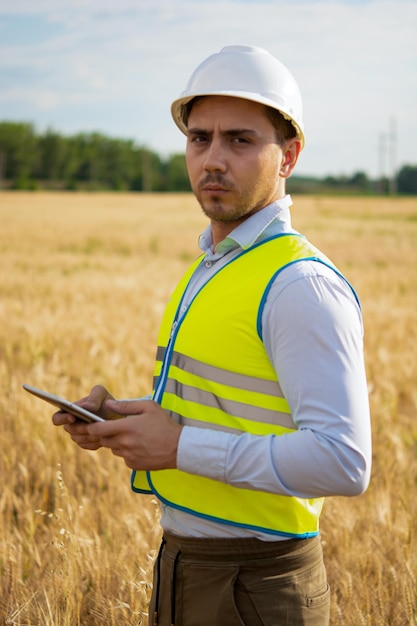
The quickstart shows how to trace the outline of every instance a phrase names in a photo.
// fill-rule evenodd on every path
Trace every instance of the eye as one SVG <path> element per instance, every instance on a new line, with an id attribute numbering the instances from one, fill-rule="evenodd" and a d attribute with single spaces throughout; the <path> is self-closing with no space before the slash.
<path id="1" fill-rule="evenodd" d="M 251 143 L 249 139 L 247 137 L 243 136 L 237 136 L 232 138 L 232 143 L 239 145 L 251 144 L 249 143 Z"/>
<path id="2" fill-rule="evenodd" d="M 206 134 L 202 133 L 189 133 L 188 138 L 189 142 L 191 143 L 198 144 L 202 144 L 208 141 L 208 137 Z"/>

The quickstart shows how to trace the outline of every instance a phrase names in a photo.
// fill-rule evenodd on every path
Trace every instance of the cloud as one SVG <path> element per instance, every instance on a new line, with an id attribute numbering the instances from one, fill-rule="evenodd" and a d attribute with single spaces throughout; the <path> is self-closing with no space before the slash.
<path id="1" fill-rule="evenodd" d="M 396 117 L 399 136 L 398 159 L 402 162 L 416 162 L 417 124 L 414 119 L 417 96 L 417 51 L 414 43 L 417 23 L 417 2 L 407 0 L 374 0 L 369 2 L 234 0 L 223 2 L 206 0 L 56 0 L 3 0 L 0 9 L 0 117 L 4 119 L 27 119 L 43 127 L 50 125 L 63 132 L 98 130 L 112 135 L 130 136 L 164 154 L 183 150 L 184 140 L 170 119 L 169 104 L 181 90 L 194 67 L 208 55 L 231 43 L 245 43 L 265 47 L 288 66 L 300 84 L 304 102 L 307 148 L 300 161 L 302 171 L 314 174 L 352 172 L 362 169 L 376 175 L 379 135 L 387 130 L 390 118 Z"/>

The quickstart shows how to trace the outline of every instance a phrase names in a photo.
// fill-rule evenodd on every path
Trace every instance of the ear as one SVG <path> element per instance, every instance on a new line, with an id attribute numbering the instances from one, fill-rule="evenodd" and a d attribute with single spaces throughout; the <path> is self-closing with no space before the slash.
<path id="1" fill-rule="evenodd" d="M 301 148 L 301 141 L 297 138 L 292 138 L 285 143 L 282 148 L 283 153 L 280 171 L 280 176 L 283 178 L 288 178 L 291 174 L 295 166 L 299 156 Z"/>

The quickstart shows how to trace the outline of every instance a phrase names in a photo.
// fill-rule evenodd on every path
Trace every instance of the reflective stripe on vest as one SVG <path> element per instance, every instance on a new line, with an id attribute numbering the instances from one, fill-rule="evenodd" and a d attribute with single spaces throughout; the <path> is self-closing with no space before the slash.
<path id="1" fill-rule="evenodd" d="M 281 436 L 293 432 L 297 427 L 262 342 L 262 310 L 271 285 L 279 272 L 292 263 L 302 260 L 313 260 L 324 263 L 339 273 L 326 257 L 301 236 L 289 234 L 269 239 L 243 252 L 213 275 L 196 295 L 182 318 L 178 316 L 184 292 L 195 269 L 201 260 L 197 260 L 180 282 L 167 306 L 159 334 L 155 373 L 154 400 L 167 410 L 179 423 L 195 427 L 220 430 L 236 434 L 247 433 L 264 436 Z M 307 537 L 317 534 L 323 499 L 304 499 L 241 488 L 177 470 L 162 470 L 149 472 L 132 472 L 132 487 L 135 491 L 153 493 L 167 505 L 207 519 L 284 536 Z"/>
<path id="2" fill-rule="evenodd" d="M 232 372 L 206 364 L 174 351 L 171 360 L 170 374 L 164 389 L 165 396 L 170 396 L 171 412 L 175 414 L 176 399 L 181 398 L 181 405 L 185 406 L 192 405 L 192 411 L 188 414 L 176 414 L 178 421 L 186 425 L 206 427 L 211 427 L 216 424 L 219 429 L 234 432 L 245 432 L 249 430 L 254 434 L 281 434 L 282 427 L 292 430 L 297 428 L 292 419 L 289 407 L 277 380 L 266 380 Z M 252 420 L 251 425 L 246 422 L 242 426 L 240 420 Z M 256 422 L 252 419 L 256 405 Z"/>

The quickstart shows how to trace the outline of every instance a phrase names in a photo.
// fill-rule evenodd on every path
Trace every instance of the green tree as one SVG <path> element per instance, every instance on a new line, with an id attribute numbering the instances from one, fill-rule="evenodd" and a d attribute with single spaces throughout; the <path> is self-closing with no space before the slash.
<path id="1" fill-rule="evenodd" d="M 190 191 L 190 184 L 186 165 L 185 154 L 174 154 L 169 159 L 167 167 L 167 191 Z"/>
<path id="2" fill-rule="evenodd" d="M 100 168 L 99 177 L 101 181 L 107 182 L 112 189 L 119 190 L 130 188 L 135 172 L 135 148 L 134 143 L 130 140 L 122 140 L 114 139 L 103 143 L 100 150 Z"/>
<path id="3" fill-rule="evenodd" d="M 131 179 L 130 186 L 130 190 L 148 192 L 165 190 L 165 167 L 163 162 L 160 158 L 158 154 L 150 150 L 146 147 L 137 147 L 132 151 L 133 165 L 133 169 L 134 173 Z"/>
<path id="4" fill-rule="evenodd" d="M 417 165 L 406 165 L 401 168 L 398 174 L 397 181 L 397 188 L 399 193 L 410 194 L 414 195 L 417 194 Z"/>
<path id="5" fill-rule="evenodd" d="M 348 186 L 357 190 L 363 191 L 367 191 L 369 188 L 369 180 L 365 172 L 356 172 L 352 177 L 348 179 L 347 184 Z"/>
<path id="6" fill-rule="evenodd" d="M 35 171 L 36 177 L 42 180 L 53 180 L 58 181 L 67 179 L 67 174 L 66 167 L 68 159 L 68 141 L 60 135 L 52 130 L 48 129 L 45 134 L 40 136 L 38 140 L 37 149 L 38 154 L 37 159 L 37 163 Z"/>
<path id="7" fill-rule="evenodd" d="M 15 188 L 30 188 L 32 185 L 32 179 L 37 158 L 37 139 L 32 125 L 27 123 L 5 122 L 0 122 L 0 144 L 2 152 L 3 170 L 3 174 L 4 178 L 14 181 Z"/>

